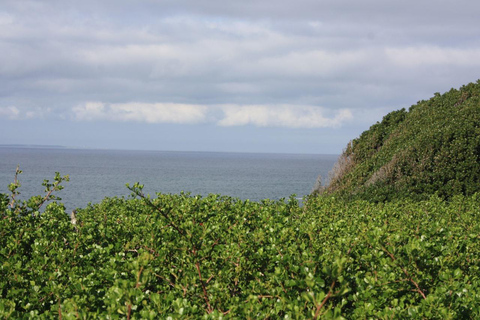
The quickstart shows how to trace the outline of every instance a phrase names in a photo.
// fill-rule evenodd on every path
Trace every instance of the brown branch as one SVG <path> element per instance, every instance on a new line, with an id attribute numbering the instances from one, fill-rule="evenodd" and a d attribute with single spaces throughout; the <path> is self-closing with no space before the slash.
<path id="1" fill-rule="evenodd" d="M 184 231 L 175 225 L 170 217 L 161 208 L 157 206 L 144 195 L 143 192 L 139 191 L 135 192 L 136 194 L 144 200 L 147 205 L 151 207 L 157 211 L 168 221 L 170 226 L 174 228 L 180 235 L 185 236 Z M 134 190 L 130 189 L 131 190 L 133 191 Z"/>
<path id="2" fill-rule="evenodd" d="M 205 284 L 202 278 L 199 262 L 196 262 L 195 265 L 198 272 L 199 279 L 201 283 L 203 291 L 204 297 L 204 299 L 207 305 L 207 311 L 209 314 L 213 311 L 210 304 Z"/>
<path id="3" fill-rule="evenodd" d="M 62 320 L 62 314 L 61 307 L 60 298 L 58 301 L 58 308 L 59 320 Z"/>
<path id="4" fill-rule="evenodd" d="M 131 309 L 132 305 L 131 304 L 127 302 L 127 320 L 130 320 Z"/>
<path id="5" fill-rule="evenodd" d="M 173 228 L 192 245 L 191 253 L 194 258 L 195 262 L 195 266 L 197 270 L 200 282 L 202 287 L 204 299 L 207 306 L 207 311 L 209 315 L 213 310 L 210 304 L 206 287 L 206 283 L 208 283 L 211 279 L 211 278 L 205 283 L 202 278 L 200 267 L 200 262 L 203 260 L 198 258 L 197 253 L 198 249 L 194 241 L 191 233 L 186 229 L 182 229 L 177 226 L 173 221 L 172 217 L 170 217 L 168 213 L 171 213 L 171 211 L 165 212 L 163 208 L 155 204 L 148 198 L 144 195 L 142 191 L 137 188 L 133 187 L 127 187 L 132 191 L 138 196 L 149 206 L 160 213 L 167 221 L 169 225 Z M 218 239 L 212 246 L 211 251 L 218 243 Z"/>
<path id="6" fill-rule="evenodd" d="M 206 280 L 207 285 L 214 277 L 214 275 L 211 275 L 207 281 Z"/>
<path id="7" fill-rule="evenodd" d="M 328 293 L 323 300 L 320 305 L 318 305 L 313 319 L 318 319 L 321 310 L 325 304 L 332 294 L 332 291 L 335 285 L 335 282 L 337 281 L 333 281 L 331 285 Z"/>
<path id="8" fill-rule="evenodd" d="M 163 277 L 155 273 L 154 275 L 159 278 L 167 282 L 168 282 L 169 285 L 173 287 L 176 285 L 174 284 L 170 281 Z"/>
<path id="9" fill-rule="evenodd" d="M 277 251 L 279 255 L 283 258 L 284 256 L 278 248 L 276 248 Z"/>
<path id="10" fill-rule="evenodd" d="M 144 267 L 142 266 L 139 271 L 137 275 L 137 280 L 135 288 L 139 288 L 141 284 L 140 281 L 140 277 Z"/>
<path id="11" fill-rule="evenodd" d="M 18 164 L 17 166 L 14 179 L 14 185 L 17 186 L 18 186 L 18 174 L 20 173 L 19 166 Z M 12 192 L 11 201 L 9 205 L 12 209 L 13 208 L 15 201 L 15 197 L 16 193 L 14 192 Z"/>
<path id="12" fill-rule="evenodd" d="M 424 293 L 419 286 L 415 280 L 410 276 L 408 272 L 404 267 L 400 266 L 398 266 L 407 277 L 410 282 L 416 287 L 416 289 L 415 291 L 419 293 L 423 298 L 424 299 L 426 299 L 426 297 Z M 389 255 L 392 260 L 392 261 L 396 261 L 396 260 L 395 256 L 391 253 L 384 247 L 382 245 L 382 250 L 383 250 Z"/>
<path id="13" fill-rule="evenodd" d="M 186 287 L 182 286 L 183 293 L 183 297 L 186 297 L 186 295 L 188 291 L 188 287 Z"/>
<path id="14" fill-rule="evenodd" d="M 39 210 L 46 201 L 48 201 L 49 197 L 53 192 L 54 191 L 56 191 L 56 187 L 57 187 L 59 183 L 57 181 L 54 185 L 54 186 L 46 195 L 43 199 L 38 206 L 37 210 Z"/>
<path id="15" fill-rule="evenodd" d="M 356 244 L 354 243 L 352 243 L 347 253 L 348 256 L 351 252 L 353 248 Z"/>
<path id="16" fill-rule="evenodd" d="M 275 296 L 269 295 L 258 295 L 257 298 L 260 299 L 265 298 L 274 299 L 272 298 L 283 299 L 280 296 L 276 295 Z"/>
<path id="17" fill-rule="evenodd" d="M 158 256 L 158 254 L 154 249 L 149 247 L 145 245 L 144 245 L 141 247 L 145 249 L 156 256 Z"/>
<path id="18" fill-rule="evenodd" d="M 389 281 L 387 282 L 376 285 L 376 286 L 380 287 L 390 285 L 388 284 L 398 283 L 410 281 L 409 279 L 401 279 L 399 280 Z"/>
<path id="19" fill-rule="evenodd" d="M 45 296 L 39 300 L 40 303 L 50 296 L 53 295 L 53 292 L 51 292 L 46 296 Z M 15 280 L 17 280 L 16 277 Z"/>

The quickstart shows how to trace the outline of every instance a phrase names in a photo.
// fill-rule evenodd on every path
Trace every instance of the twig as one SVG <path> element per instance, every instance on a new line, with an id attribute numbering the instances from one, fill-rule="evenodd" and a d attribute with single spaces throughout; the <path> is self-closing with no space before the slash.
<path id="1" fill-rule="evenodd" d="M 201 260 L 197 255 L 197 251 L 198 249 L 191 233 L 188 232 L 188 230 L 179 228 L 173 221 L 173 219 L 167 214 L 172 212 L 167 212 L 162 208 L 153 203 L 150 199 L 146 197 L 138 186 L 134 186 L 131 188 L 127 186 L 129 189 L 142 199 L 149 206 L 160 213 L 167 221 L 169 225 L 177 231 L 179 235 L 185 238 L 192 246 L 191 252 L 193 256 L 195 262 L 195 266 L 197 270 L 200 283 L 202 287 L 204 299 L 206 303 L 207 307 L 207 313 L 210 314 L 213 310 L 210 304 L 208 297 L 208 293 L 206 287 L 211 278 L 206 282 L 203 281 L 201 273 L 200 264 Z M 218 243 L 218 239 L 212 246 L 211 251 Z"/>
<path id="2" fill-rule="evenodd" d="M 200 267 L 198 262 L 196 262 L 195 265 L 198 272 L 199 277 L 202 287 L 205 301 L 207 305 L 207 311 L 209 314 L 213 311 L 210 304 L 205 284 L 202 279 L 202 277 Z"/>
<path id="3" fill-rule="evenodd" d="M 412 277 L 411 277 L 406 269 L 401 266 L 398 266 L 403 272 L 407 277 L 410 282 L 416 287 L 416 289 L 415 291 L 419 293 L 423 298 L 424 299 L 426 299 L 426 297 L 422 290 L 420 288 L 416 281 L 414 281 Z M 392 261 L 396 261 L 396 260 L 395 256 L 391 253 L 384 247 L 382 245 L 382 250 L 384 250 L 389 256 L 392 260 Z"/>
<path id="4" fill-rule="evenodd" d="M 214 277 L 214 275 L 211 275 L 207 281 L 206 280 L 207 285 Z"/>
<path id="5" fill-rule="evenodd" d="M 20 173 L 19 166 L 18 164 L 17 166 L 14 179 L 14 186 L 18 187 L 18 174 Z M 15 197 L 17 193 L 15 191 L 17 190 L 15 189 L 16 190 L 12 191 L 11 201 L 9 205 L 10 205 L 11 208 L 13 208 L 15 201 Z"/>
<path id="6" fill-rule="evenodd" d="M 145 201 L 146 204 L 154 209 L 160 213 L 169 223 L 169 225 L 173 227 L 180 235 L 185 236 L 184 231 L 175 225 L 172 220 L 162 209 L 151 202 L 142 192 L 132 188 L 128 188 L 132 191 Z"/>
<path id="7" fill-rule="evenodd" d="M 128 302 L 127 303 L 127 320 L 130 320 L 131 309 L 132 305 Z"/>
<path id="8" fill-rule="evenodd" d="M 62 314 L 61 307 L 60 298 L 58 301 L 58 308 L 59 320 L 62 320 Z"/>
<path id="9" fill-rule="evenodd" d="M 140 277 L 144 267 L 142 266 L 139 271 L 137 275 L 137 282 L 135 288 L 139 288 L 141 284 L 140 281 Z"/>
<path id="10" fill-rule="evenodd" d="M 54 185 L 54 187 L 50 190 L 49 191 L 43 199 L 38 206 L 37 210 L 39 210 L 46 201 L 48 201 L 48 200 L 50 196 L 53 192 L 54 191 L 56 191 L 56 187 L 57 187 L 59 183 L 57 181 Z"/>
<path id="11" fill-rule="evenodd" d="M 155 273 L 154 275 L 159 278 L 167 282 L 168 282 L 169 285 L 173 287 L 176 285 L 174 284 L 170 281 L 163 277 Z"/>
<path id="12" fill-rule="evenodd" d="M 329 291 L 323 300 L 320 305 L 318 305 L 313 319 L 318 319 L 319 315 L 320 315 L 320 311 L 323 307 L 327 301 L 330 297 L 332 293 L 336 281 L 333 281 L 330 287 Z"/>

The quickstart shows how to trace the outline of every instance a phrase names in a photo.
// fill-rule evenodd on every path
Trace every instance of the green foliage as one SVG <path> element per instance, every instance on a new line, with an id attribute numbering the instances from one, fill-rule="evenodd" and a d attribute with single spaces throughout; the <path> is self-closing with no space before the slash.
<path id="1" fill-rule="evenodd" d="M 21 185 L 18 180 L 18 176 L 23 173 L 17 166 L 13 183 L 9 184 L 8 188 L 11 193 L 10 198 L 4 194 L 0 194 L 0 208 L 6 212 L 8 211 L 10 217 L 18 216 L 31 215 L 33 216 L 38 215 L 41 208 L 46 202 L 56 200 L 61 200 L 61 198 L 52 193 L 61 190 L 65 187 L 60 183 L 69 181 L 69 176 L 67 175 L 62 177 L 59 172 L 55 172 L 54 182 L 52 183 L 48 180 L 45 179 L 42 184 L 45 188 L 45 196 L 40 195 L 31 197 L 31 198 L 25 201 L 20 201 L 16 198 L 20 195 L 19 189 Z"/>
<path id="2" fill-rule="evenodd" d="M 376 204 L 365 201 L 346 201 L 328 197 L 307 198 L 301 207 L 295 198 L 279 201 L 250 202 L 217 195 L 201 196 L 157 194 L 154 199 L 143 194 L 141 184 L 131 186 L 132 198 L 106 198 L 101 202 L 76 211 L 76 223 L 72 224 L 62 205 L 54 202 L 48 205 L 42 214 L 30 214 L 28 206 L 16 211 L 11 195 L 0 195 L 0 318 L 52 318 L 171 319 L 222 318 L 261 319 L 268 318 L 297 319 L 418 318 L 439 319 L 480 317 L 480 248 L 479 233 L 480 195 L 458 196 L 446 202 L 435 195 L 419 203 L 405 200 Z"/>
<path id="3" fill-rule="evenodd" d="M 443 95 L 437 94 L 428 101 L 420 101 L 407 111 L 403 109 L 389 114 L 379 123 L 374 125 L 348 146 L 341 158 L 349 160 L 332 179 L 326 191 L 352 199 L 364 199 L 378 202 L 400 198 L 425 199 L 432 193 L 446 199 L 458 194 L 471 195 L 480 191 L 480 81 L 464 86 L 458 90 L 453 89 Z"/>

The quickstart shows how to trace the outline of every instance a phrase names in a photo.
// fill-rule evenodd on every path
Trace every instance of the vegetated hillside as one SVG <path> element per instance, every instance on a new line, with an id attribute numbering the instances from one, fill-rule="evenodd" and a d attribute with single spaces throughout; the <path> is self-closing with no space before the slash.
<path id="1" fill-rule="evenodd" d="M 349 144 L 331 173 L 329 185 L 325 188 L 317 188 L 316 192 L 332 193 L 352 198 L 368 199 L 374 201 L 386 201 L 398 198 L 424 199 L 430 194 L 436 193 L 441 197 L 447 199 L 457 194 L 471 195 L 480 190 L 480 81 L 463 86 L 459 90 L 453 89 L 442 95 L 437 93 L 429 100 L 419 102 L 407 111 L 404 109 L 392 112 L 385 116 L 381 122 L 374 125 Z"/>

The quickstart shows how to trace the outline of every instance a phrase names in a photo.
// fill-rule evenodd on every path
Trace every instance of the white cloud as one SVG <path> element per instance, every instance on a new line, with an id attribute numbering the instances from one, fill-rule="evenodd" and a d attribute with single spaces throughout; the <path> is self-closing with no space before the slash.
<path id="1" fill-rule="evenodd" d="M 74 118 L 81 121 L 90 121 L 101 120 L 127 122 L 132 121 L 136 122 L 157 123 L 165 123 L 188 124 L 198 123 L 205 120 L 206 112 L 206 107 L 198 105 L 193 105 L 169 103 L 130 103 L 106 104 L 99 102 L 89 102 L 73 108 Z"/>
<path id="2" fill-rule="evenodd" d="M 336 127 L 341 125 L 352 118 L 351 110 L 345 109 L 338 110 L 333 117 L 329 117 L 325 116 L 326 110 L 322 108 L 310 106 L 258 106 L 250 105 L 248 106 L 226 106 L 222 107 L 224 114 L 224 118 L 217 122 L 221 126 L 238 126 L 250 124 L 261 127 L 276 127 L 307 128 Z"/>
<path id="3" fill-rule="evenodd" d="M 333 112 L 323 108 L 311 106 L 303 106 L 283 105 L 279 106 L 255 105 L 214 105 L 208 106 L 188 104 L 160 103 L 137 103 L 107 104 L 99 102 L 88 102 L 72 109 L 75 119 L 79 121 L 95 121 L 99 120 L 106 121 L 187 124 L 200 123 L 210 121 L 222 127 L 252 125 L 259 127 L 317 128 L 328 127 L 339 127 L 345 122 L 352 119 L 352 112 L 348 109 L 343 109 Z"/>
<path id="4" fill-rule="evenodd" d="M 0 107 L 0 116 L 1 118 L 14 119 L 19 119 L 20 117 L 20 111 L 17 107 L 13 106 L 9 106 L 5 107 Z"/>
<path id="5" fill-rule="evenodd" d="M 100 102 L 88 102 L 83 105 L 75 107 L 71 110 L 74 112 L 76 120 L 86 121 L 103 120 L 109 118 L 104 104 Z"/>
<path id="6" fill-rule="evenodd" d="M 46 117 L 53 110 L 50 108 L 42 108 L 38 107 L 28 108 L 19 108 L 15 106 L 8 106 L 6 107 L 0 107 L 0 118 L 6 118 L 12 120 L 35 119 L 41 119 Z"/>

